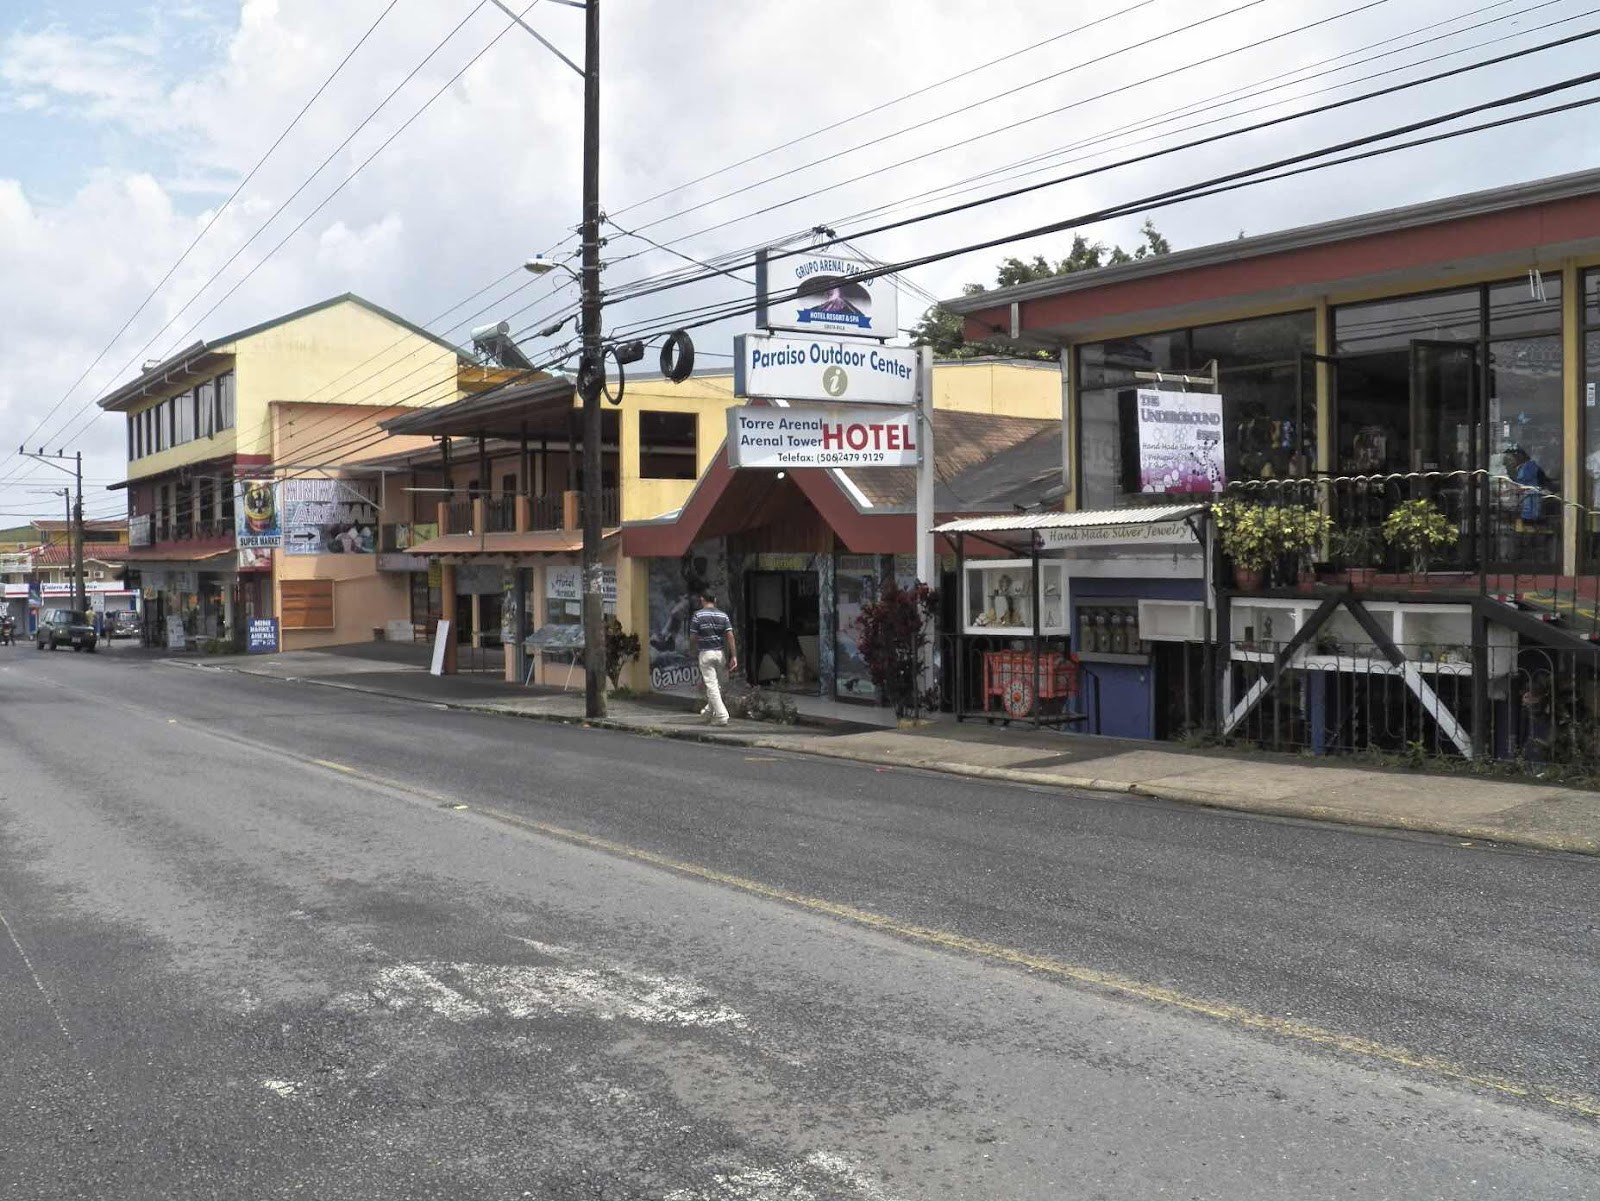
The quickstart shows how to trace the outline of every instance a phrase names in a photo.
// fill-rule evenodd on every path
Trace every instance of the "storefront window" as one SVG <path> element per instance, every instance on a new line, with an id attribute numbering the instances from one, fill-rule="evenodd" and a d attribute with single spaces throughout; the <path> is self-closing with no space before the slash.
<path id="1" fill-rule="evenodd" d="M 1600 565 L 1600 270 L 1590 270 L 1584 276 L 1585 371 L 1582 407 L 1584 435 L 1583 486 L 1578 498 L 1582 547 L 1589 567 Z"/>
<path id="2" fill-rule="evenodd" d="M 1293 478 L 1307 474 L 1315 461 L 1316 408 L 1314 360 L 1305 357 L 1315 348 L 1315 314 L 1307 311 L 1085 345 L 1078 349 L 1080 465 L 1080 503 L 1088 509 L 1114 507 L 1139 489 L 1138 434 L 1135 411 L 1136 389 L 1162 387 L 1161 381 L 1136 377 L 1136 373 L 1200 374 L 1215 359 L 1223 402 L 1225 470 L 1229 480 Z"/>
<path id="3" fill-rule="evenodd" d="M 1413 342 L 1476 342 L 1481 336 L 1480 289 L 1474 288 L 1456 292 L 1404 297 L 1367 304 L 1341 306 L 1336 312 L 1336 348 L 1339 355 L 1361 355 L 1407 351 Z"/>

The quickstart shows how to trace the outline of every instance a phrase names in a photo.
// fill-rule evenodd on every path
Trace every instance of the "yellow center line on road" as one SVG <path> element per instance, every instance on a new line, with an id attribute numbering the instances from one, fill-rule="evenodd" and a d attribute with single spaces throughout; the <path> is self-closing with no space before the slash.
<path id="1" fill-rule="evenodd" d="M 201 728 L 199 733 L 264 753 L 328 769 L 360 782 L 433 801 L 452 810 L 470 812 L 572 844 L 765 898 L 914 943 L 982 958 L 1135 1000 L 1173 1008 L 1235 1027 L 1261 1032 L 1430 1075 L 1509 1097 L 1541 1103 L 1569 1113 L 1600 1121 L 1600 1096 L 1560 1089 L 1475 1070 L 1449 1060 L 1216 1001 L 1193 997 L 1173 989 L 950 932 L 916 925 L 849 905 L 810 896 L 488 806 L 472 805 L 413 783 L 391 779 L 330 760 L 315 759 L 283 748 Z M 50 681 L 39 681 L 150 719 L 149 711 Z"/>
<path id="2" fill-rule="evenodd" d="M 1122 996 L 1199 1015 L 1229 1025 L 1323 1047 L 1524 1100 L 1536 1101 L 1592 1119 L 1600 1119 L 1600 1097 L 1548 1087 L 1475 1070 L 1445 1059 L 1225 1003 L 1194 997 L 1170 988 L 939 929 L 919 926 L 857 907 L 799 893 L 574 830 L 484 806 L 472 806 L 474 812 L 557 839 L 783 903 L 915 943 L 983 958 Z"/>

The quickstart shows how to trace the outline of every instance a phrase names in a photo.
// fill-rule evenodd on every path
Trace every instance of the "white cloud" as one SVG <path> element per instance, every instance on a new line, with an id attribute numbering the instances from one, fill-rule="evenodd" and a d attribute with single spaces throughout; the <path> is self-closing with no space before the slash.
<path id="1" fill-rule="evenodd" d="M 788 0 L 680 0 L 605 7 L 602 197 L 618 223 L 663 241 L 691 234 L 683 249 L 700 258 L 820 224 L 855 230 L 850 214 L 891 201 L 918 201 L 944 184 L 1346 51 L 1365 56 L 1383 37 L 1461 15 L 1458 0 L 1400 0 L 1245 54 L 1217 59 L 1224 50 L 1348 8 L 1348 0 L 1281 0 L 1092 66 L 1090 59 L 1235 4 L 1238 0 L 1164 0 L 785 150 L 770 147 L 1132 2 L 885 0 L 853 7 L 848 21 L 821 20 Z M 213 314 L 205 311 L 507 22 L 473 0 L 402 1 L 65 408 L 69 413 L 114 382 L 121 365 L 350 289 L 419 321 L 431 319 L 533 253 L 568 239 L 579 214 L 581 81 L 521 30 L 511 30 L 347 188 Z M 40 164 L 0 159 L 0 431 L 30 429 L 124 321 L 379 12 L 372 0 L 244 0 L 220 33 L 201 11 L 82 35 L 65 26 L 0 28 L 0 113 L 38 123 L 36 145 L 63 129 L 47 189 Z M 1583 114 L 1157 212 L 1156 223 L 1180 247 L 1587 166 L 1595 162 L 1595 122 Z M 911 255 L 1053 220 L 1586 68 L 1583 46 L 1436 87 L 869 239 L 864 248 L 886 259 Z M 148 340 L 408 71 L 471 11 L 465 27 L 147 353 Z M 608 287 L 684 264 L 610 229 Z M 746 291 L 722 280 L 613 309 L 607 321 L 636 321 Z M 1560 0 L 1539 13 L 1351 72 L 1361 76 L 1582 10 L 1581 0 Z M 1006 247 L 919 269 L 915 281 L 941 295 L 991 275 Z M 546 2 L 528 18 L 573 56 L 581 50 L 581 12 Z M 84 441 L 99 477 L 121 476 L 122 430 L 102 418 Z M 530 284 L 494 313 L 520 326 L 550 314 L 569 294 L 511 313 L 556 284 Z M 636 209 L 629 203 L 754 154 L 756 161 Z M 693 213 L 687 207 L 812 160 L 819 164 Z M 1132 240 L 1139 214 L 1085 231 L 1108 240 Z M 1447 65 L 1575 30 L 1577 23 L 1440 63 Z M 697 232 L 805 192 L 809 199 L 711 232 Z M 935 116 L 931 124 L 856 152 L 853 145 Z M 1016 253 L 1061 253 L 1064 235 L 1014 248 Z M 987 103 L 988 96 L 1069 67 L 1060 77 Z M 1069 103 L 1077 106 L 1010 132 L 1006 125 Z M 1156 81 L 1098 101 L 1091 97 L 1148 75 Z M 1066 172 L 1114 158 L 1112 142 Z M 0 510 L 15 508 L 21 494 L 0 490 Z"/>

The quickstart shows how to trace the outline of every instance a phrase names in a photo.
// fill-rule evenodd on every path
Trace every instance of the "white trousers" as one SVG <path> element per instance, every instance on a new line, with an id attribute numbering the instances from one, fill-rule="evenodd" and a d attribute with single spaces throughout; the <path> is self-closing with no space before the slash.
<path id="1" fill-rule="evenodd" d="M 724 664 L 724 652 L 720 650 L 700 651 L 698 658 L 699 667 L 706 692 L 712 720 L 718 722 L 726 722 L 729 716 L 721 692 L 721 675 Z"/>

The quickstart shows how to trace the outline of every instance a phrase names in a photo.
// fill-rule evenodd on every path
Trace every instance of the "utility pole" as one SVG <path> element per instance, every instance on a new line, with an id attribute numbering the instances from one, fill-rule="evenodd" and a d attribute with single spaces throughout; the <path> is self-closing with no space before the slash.
<path id="1" fill-rule="evenodd" d="M 605 627 L 603 618 L 602 515 L 601 511 L 603 450 L 600 400 L 604 377 L 604 352 L 601 329 L 599 156 L 600 80 L 600 0 L 587 0 L 585 7 L 584 114 L 581 250 L 581 297 L 582 347 L 579 376 L 583 421 L 583 473 L 581 502 L 585 687 L 585 708 L 588 718 L 606 717 L 605 672 Z"/>
<path id="2" fill-rule="evenodd" d="M 81 452 L 75 452 L 75 483 L 76 491 L 74 509 L 74 521 L 76 537 L 74 548 L 74 571 L 76 583 L 76 609 L 81 612 L 86 612 L 88 608 L 86 593 L 84 562 L 84 551 L 85 535 L 83 511 L 82 480 L 82 461 Z"/>
<path id="3" fill-rule="evenodd" d="M 84 571 L 84 537 L 82 491 L 82 462 L 81 451 L 70 457 L 60 450 L 53 455 L 47 455 L 41 447 L 37 452 L 28 453 L 24 447 L 18 447 L 18 454 L 75 475 L 76 501 L 74 506 L 72 492 L 62 488 L 61 493 L 67 500 L 67 520 L 75 582 L 75 606 L 80 612 L 88 609 Z M 61 461 L 70 459 L 75 463 L 73 468 L 61 467 Z"/>

